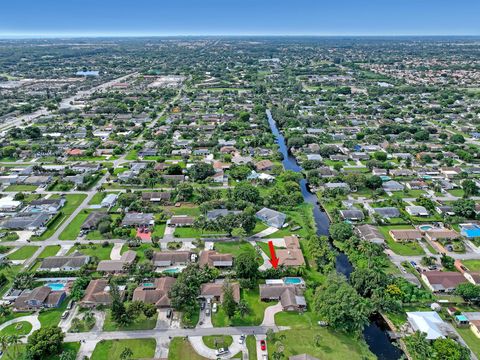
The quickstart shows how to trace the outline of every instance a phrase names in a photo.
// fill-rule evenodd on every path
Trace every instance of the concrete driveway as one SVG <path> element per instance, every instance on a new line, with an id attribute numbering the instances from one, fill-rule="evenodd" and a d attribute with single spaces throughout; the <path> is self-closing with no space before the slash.
<path id="1" fill-rule="evenodd" d="M 270 306 L 265 309 L 263 323 L 260 325 L 265 326 L 275 326 L 275 314 L 276 314 L 283 311 L 282 305 L 279 301 L 276 305 Z"/>
<path id="2" fill-rule="evenodd" d="M 197 336 L 189 337 L 189 340 L 192 346 L 197 353 L 202 356 L 211 359 L 229 359 L 231 358 L 241 351 L 245 354 L 246 353 L 248 359 L 248 350 L 245 343 L 240 346 L 239 341 L 240 335 L 232 335 L 233 343 L 230 345 L 228 353 L 222 356 L 217 356 L 215 352 L 216 350 L 210 348 L 205 345 L 201 336 Z"/>
<path id="3" fill-rule="evenodd" d="M 257 360 L 263 360 L 265 354 L 266 355 L 268 359 L 268 345 L 267 343 L 267 347 L 265 351 L 262 351 L 261 348 L 260 342 L 261 340 L 265 340 L 266 342 L 266 335 L 255 335 L 256 341 L 257 356 Z"/>
<path id="4" fill-rule="evenodd" d="M 16 318 L 8 321 L 0 325 L 0 331 L 10 325 L 25 321 L 30 323 L 32 325 L 32 329 L 29 334 L 28 334 L 23 338 L 21 340 L 22 342 L 26 342 L 26 338 L 34 331 L 40 329 L 41 325 L 38 319 L 38 315 L 28 315 L 30 316 L 25 316 Z"/>
<path id="5" fill-rule="evenodd" d="M 112 260 L 120 260 L 121 258 L 121 250 L 123 246 L 123 244 L 121 243 L 115 243 L 111 251 L 110 258 Z"/>

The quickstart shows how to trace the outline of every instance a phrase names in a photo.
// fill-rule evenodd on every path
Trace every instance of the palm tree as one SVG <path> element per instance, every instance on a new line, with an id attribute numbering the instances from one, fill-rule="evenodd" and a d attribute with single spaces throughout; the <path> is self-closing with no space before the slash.
<path id="1" fill-rule="evenodd" d="M 8 340 L 9 347 L 11 351 L 9 352 L 8 357 L 12 359 L 13 360 L 18 359 L 18 355 L 19 351 L 18 346 L 20 343 L 20 336 L 16 334 L 11 334 L 13 335 L 8 336 L 7 340 Z"/>
<path id="2" fill-rule="evenodd" d="M 6 258 L 4 257 L 0 259 L 0 270 L 3 270 L 11 267 L 11 262 Z"/>
<path id="3" fill-rule="evenodd" d="M 128 360 L 132 358 L 133 354 L 133 352 L 130 348 L 126 347 L 125 347 L 120 355 L 120 359 L 124 360 Z"/>

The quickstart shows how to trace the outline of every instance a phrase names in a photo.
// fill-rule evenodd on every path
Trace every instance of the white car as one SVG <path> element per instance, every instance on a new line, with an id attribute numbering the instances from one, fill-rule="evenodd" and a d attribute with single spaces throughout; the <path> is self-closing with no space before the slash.
<path id="1" fill-rule="evenodd" d="M 246 335 L 242 334 L 240 337 L 238 342 L 240 343 L 238 344 L 244 344 L 246 337 Z"/>
<path id="2" fill-rule="evenodd" d="M 216 313 L 218 309 L 217 304 L 218 303 L 213 303 L 212 310 L 213 313 Z"/>
<path id="3" fill-rule="evenodd" d="M 219 356 L 224 355 L 229 353 L 229 352 L 228 348 L 220 348 L 215 351 L 216 356 Z"/>

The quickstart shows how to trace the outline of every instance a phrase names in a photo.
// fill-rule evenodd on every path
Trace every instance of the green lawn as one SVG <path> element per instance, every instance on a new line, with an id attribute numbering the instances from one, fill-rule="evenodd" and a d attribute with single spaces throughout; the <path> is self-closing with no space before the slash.
<path id="1" fill-rule="evenodd" d="M 129 151 L 125 157 L 126 160 L 137 160 L 138 158 L 138 154 L 136 150 L 133 150 Z"/>
<path id="2" fill-rule="evenodd" d="M 255 337 L 252 335 L 248 335 L 246 340 L 246 344 L 248 349 L 249 356 L 249 360 L 257 360 L 257 356 L 256 341 Z"/>
<path id="3" fill-rule="evenodd" d="M 153 234 L 152 232 L 152 236 L 157 236 L 161 238 L 163 238 L 165 231 L 166 227 L 166 223 L 158 223 L 160 224 L 155 224 Z"/>
<path id="4" fill-rule="evenodd" d="M 198 238 L 203 236 L 214 235 L 225 235 L 227 234 L 223 231 L 219 231 L 203 230 L 192 227 L 176 227 L 175 229 L 174 236 L 180 238 Z"/>
<path id="5" fill-rule="evenodd" d="M 189 204 L 185 205 L 185 204 L 179 207 L 171 206 L 166 206 L 165 209 L 166 210 L 171 213 L 175 215 L 184 215 L 196 217 L 201 215 L 200 211 L 198 207 L 199 206 L 187 205 Z"/>
<path id="6" fill-rule="evenodd" d="M 10 192 L 19 192 L 24 191 L 24 192 L 28 191 L 32 191 L 36 190 L 38 186 L 32 185 L 25 185 L 20 184 L 16 185 L 9 185 L 5 190 L 5 191 Z"/>
<path id="7" fill-rule="evenodd" d="M 408 225 L 399 225 L 397 226 L 382 226 L 378 227 L 379 231 L 384 235 L 387 244 L 390 249 L 395 253 L 399 255 L 406 256 L 424 255 L 425 254 L 422 248 L 416 241 L 406 242 L 395 242 L 389 234 L 389 231 L 395 229 L 412 229 L 412 227 Z"/>
<path id="8" fill-rule="evenodd" d="M 464 193 L 464 190 L 462 189 L 452 189 L 454 190 L 450 190 L 447 192 L 454 196 L 461 197 L 463 197 Z"/>
<path id="9" fill-rule="evenodd" d="M 65 229 L 59 236 L 60 241 L 61 240 L 75 240 L 78 236 L 81 230 L 81 226 L 88 216 L 90 212 L 86 210 L 82 210 L 70 223 Z"/>
<path id="10" fill-rule="evenodd" d="M 476 337 L 470 329 L 471 328 L 456 328 L 456 329 L 460 335 L 467 344 L 471 351 L 478 357 L 480 357 L 480 339 Z"/>
<path id="11" fill-rule="evenodd" d="M 261 302 L 259 296 L 259 290 L 257 286 L 256 288 L 251 290 L 247 289 L 241 289 L 241 298 L 245 300 L 249 306 L 250 312 L 251 313 L 242 318 L 238 315 L 236 315 L 230 319 L 227 317 L 221 305 L 218 308 L 217 313 L 212 314 L 212 322 L 214 327 L 235 326 L 253 326 L 262 324 L 265 309 L 269 306 L 273 305 L 276 303 Z"/>
<path id="12" fill-rule="evenodd" d="M 169 349 L 168 360 L 204 360 L 208 359 L 199 355 L 192 347 L 189 341 L 182 337 L 174 337 L 170 343 Z"/>
<path id="13" fill-rule="evenodd" d="M 233 343 L 233 339 L 232 336 L 226 335 L 213 335 L 209 336 L 203 336 L 202 339 L 205 345 L 210 348 L 213 349 L 217 349 L 223 347 L 227 347 L 227 348 Z M 215 341 L 216 343 L 218 345 L 215 345 Z"/>
<path id="14" fill-rule="evenodd" d="M 40 254 L 38 258 L 44 258 L 54 256 L 57 254 L 61 247 L 59 246 L 61 245 L 48 245 L 50 246 L 46 246 L 42 252 Z"/>
<path id="15" fill-rule="evenodd" d="M 479 272 L 480 270 L 480 260 L 473 259 L 471 260 L 462 260 L 463 265 L 464 265 L 471 271 L 475 272 Z"/>
<path id="16" fill-rule="evenodd" d="M 67 194 L 65 196 L 66 202 L 64 206 L 61 210 L 62 215 L 55 218 L 55 220 L 48 224 L 48 228 L 41 236 L 34 238 L 37 240 L 44 240 L 50 238 L 55 232 L 58 228 L 80 205 L 86 197 L 86 194 Z M 59 198 L 61 195 L 55 194 L 50 198 Z"/>
<path id="17" fill-rule="evenodd" d="M 27 245 L 20 248 L 11 254 L 6 257 L 10 260 L 24 260 L 29 258 L 38 250 L 39 246 L 37 246 Z"/>
<path id="18" fill-rule="evenodd" d="M 7 335 L 7 336 L 15 334 L 20 336 L 24 335 L 28 335 L 32 329 L 32 327 L 31 323 L 26 321 L 22 321 L 22 322 L 15 323 L 10 325 L 6 327 L 2 330 L 0 332 L 0 336 Z"/>
<path id="19" fill-rule="evenodd" d="M 80 348 L 80 343 L 76 342 L 71 342 L 67 343 L 63 343 L 62 348 L 62 352 L 72 352 L 76 355 L 78 352 Z M 18 349 L 17 358 L 22 359 L 24 358 L 21 356 L 26 354 L 26 344 L 19 344 Z M 41 360 L 60 360 L 60 354 L 58 355 L 49 356 Z M 9 353 L 10 349 L 9 348 L 5 354 L 4 358 L 8 359 L 12 358 L 10 354 Z"/>
<path id="20" fill-rule="evenodd" d="M 134 354 L 131 359 L 154 358 L 156 343 L 155 339 L 126 339 L 124 340 L 107 340 L 109 341 L 102 340 L 97 344 L 91 356 L 91 360 L 95 360 L 120 359 L 120 355 L 125 348 L 130 348 Z"/>
<path id="21" fill-rule="evenodd" d="M 294 234 L 296 234 L 301 237 L 306 237 L 313 231 L 314 227 L 313 212 L 312 213 L 313 207 L 309 204 L 304 203 L 298 206 L 295 211 L 284 211 L 287 215 L 287 221 L 290 226 L 280 229 L 272 234 L 269 235 L 265 238 L 280 238 Z M 299 230 L 292 231 L 292 227 L 301 226 Z"/>
<path id="22" fill-rule="evenodd" d="M 348 334 L 339 333 L 323 328 L 315 328 L 317 329 L 299 330 L 301 329 L 282 331 L 276 334 L 281 335 L 285 335 L 285 340 L 282 341 L 284 348 L 283 354 L 287 359 L 289 356 L 307 353 L 323 360 L 363 360 L 376 358 L 370 351 L 366 343 L 362 340 L 354 337 Z M 272 355 L 276 347 L 267 345 L 268 347 L 269 358 L 272 359 Z M 316 346 L 316 338 L 318 338 L 318 346 Z"/>
<path id="23" fill-rule="evenodd" d="M 9 289 L 14 278 L 18 272 L 22 269 L 22 265 L 13 265 L 5 269 L 1 270 L 0 269 L 0 273 L 4 274 L 7 278 L 8 280 L 0 289 L 0 295 L 2 295 Z"/>
<path id="24" fill-rule="evenodd" d="M 38 318 L 41 324 L 41 327 L 51 327 L 58 326 L 59 323 L 61 319 L 61 316 L 66 309 L 67 306 L 69 301 L 69 300 L 68 296 L 62 303 L 59 308 L 53 309 L 44 310 L 40 311 Z"/>
<path id="25" fill-rule="evenodd" d="M 85 255 L 98 258 L 98 260 L 110 260 L 110 254 L 114 244 L 110 244 L 106 247 L 104 247 L 100 244 L 95 244 L 93 245 L 85 245 L 85 248 L 83 248 L 83 245 L 78 247 L 76 246 L 72 247 L 69 251 L 69 254 L 73 253 L 74 251 L 78 251 Z"/>
<path id="26" fill-rule="evenodd" d="M 101 202 L 107 194 L 106 192 L 97 192 L 92 198 L 89 202 L 89 205 L 100 205 L 101 203 Z"/>
<path id="27" fill-rule="evenodd" d="M 107 310 L 104 324 L 103 329 L 105 331 L 119 331 L 142 330 L 149 330 L 153 329 L 156 325 L 157 319 L 157 313 L 154 317 L 147 319 L 143 314 L 136 318 L 134 322 L 126 326 L 122 326 L 113 321 L 110 310 Z"/>
<path id="28" fill-rule="evenodd" d="M 214 246 L 215 250 L 219 252 L 220 253 L 224 253 L 231 254 L 235 257 L 241 254 L 241 253 L 248 252 L 255 254 L 257 253 L 251 244 L 247 242 L 217 242 Z"/>

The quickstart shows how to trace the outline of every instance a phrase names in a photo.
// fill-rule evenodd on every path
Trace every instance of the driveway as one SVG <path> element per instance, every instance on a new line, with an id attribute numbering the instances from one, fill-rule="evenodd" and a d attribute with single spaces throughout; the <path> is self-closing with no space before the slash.
<path id="1" fill-rule="evenodd" d="M 27 334 L 25 338 L 22 338 L 22 342 L 26 342 L 26 337 L 27 337 L 34 331 L 40 329 L 41 325 L 38 319 L 38 315 L 28 315 L 30 316 L 25 316 L 16 318 L 8 321 L 0 325 L 0 331 L 7 327 L 8 326 L 16 323 L 23 322 L 25 321 L 30 323 L 32 325 L 32 329 L 29 334 Z"/>
<path id="2" fill-rule="evenodd" d="M 171 340 L 167 337 L 166 337 L 155 338 L 156 342 L 155 357 L 157 359 L 168 359 L 169 348 L 170 342 Z"/>
<path id="3" fill-rule="evenodd" d="M 189 337 L 189 340 L 192 346 L 197 353 L 202 356 L 211 359 L 229 359 L 231 358 L 241 351 L 249 353 L 245 343 L 240 346 L 239 341 L 240 335 L 235 335 L 231 337 L 233 338 L 233 343 L 230 345 L 228 353 L 222 356 L 217 356 L 215 353 L 216 350 L 210 348 L 205 345 L 201 336 L 197 336 Z"/>
<path id="4" fill-rule="evenodd" d="M 261 340 L 265 340 L 266 342 L 266 335 L 255 335 L 256 341 L 257 356 L 257 360 L 263 360 L 264 355 L 266 355 L 268 358 L 268 351 L 266 350 L 264 351 L 261 350 L 260 342 Z M 268 350 L 268 342 L 267 344 L 267 348 Z"/>
<path id="5" fill-rule="evenodd" d="M 261 326 L 275 326 L 275 314 L 276 314 L 283 311 L 282 305 L 279 301 L 276 305 L 270 306 L 265 309 L 263 322 L 262 322 Z"/>
<path id="6" fill-rule="evenodd" d="M 80 343 L 80 348 L 77 354 L 76 360 L 82 360 L 85 358 L 89 359 L 91 356 L 99 340 L 87 340 L 85 341 Z"/>
<path id="7" fill-rule="evenodd" d="M 257 245 L 255 241 L 251 240 L 249 242 L 254 248 L 258 248 L 258 250 L 263 260 L 263 262 L 260 266 L 259 269 L 260 271 L 264 271 L 272 267 L 272 266 L 269 260 L 271 260 L 270 259 L 266 253 L 259 247 Z"/>
<path id="8" fill-rule="evenodd" d="M 211 320 L 211 315 L 209 316 L 206 315 L 205 311 L 208 305 L 206 303 L 205 309 L 201 310 L 200 311 L 199 321 L 197 325 L 197 328 L 213 328 L 212 319 Z"/>
<path id="9" fill-rule="evenodd" d="M 111 251 L 111 252 L 110 256 L 111 260 L 120 260 L 121 258 L 121 250 L 123 246 L 123 244 L 121 243 L 115 243 Z"/>
<path id="10" fill-rule="evenodd" d="M 265 237 L 274 233 L 277 231 L 278 231 L 278 229 L 274 227 L 268 227 L 268 228 L 254 235 L 254 237 L 261 238 Z"/>

